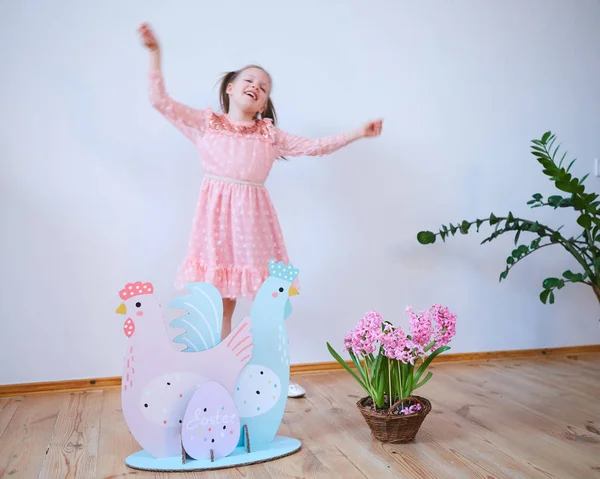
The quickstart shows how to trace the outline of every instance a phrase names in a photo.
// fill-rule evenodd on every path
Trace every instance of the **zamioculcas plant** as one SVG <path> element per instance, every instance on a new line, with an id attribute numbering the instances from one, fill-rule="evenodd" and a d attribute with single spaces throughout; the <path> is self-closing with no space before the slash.
<path id="1" fill-rule="evenodd" d="M 544 303 L 554 304 L 556 290 L 562 289 L 567 283 L 579 283 L 591 287 L 600 303 L 600 215 L 598 194 L 586 192 L 584 182 L 588 175 L 578 179 L 571 174 L 570 170 L 576 160 L 572 160 L 567 167 L 564 163 L 566 152 L 556 161 L 560 145 L 554 147 L 555 137 L 551 132 L 546 132 L 541 139 L 532 141 L 531 153 L 543 167 L 543 173 L 553 182 L 560 193 L 544 199 L 540 193 L 534 194 L 528 203 L 531 207 L 572 208 L 576 213 L 576 221 L 582 231 L 576 236 L 566 237 L 561 234 L 562 226 L 554 229 L 537 221 L 515 217 L 511 212 L 504 216 L 498 216 L 493 213 L 487 218 L 470 221 L 464 220 L 456 225 L 442 226 L 438 233 L 423 230 L 417 234 L 417 240 L 423 245 L 435 243 L 437 235 L 443 240 L 457 232 L 467 235 L 473 225 L 478 233 L 480 227 L 486 223 L 495 229 L 481 244 L 491 241 L 505 233 L 514 233 L 515 248 L 506 260 L 506 268 L 500 273 L 499 282 L 506 278 L 509 272 L 517 263 L 541 248 L 554 245 L 560 246 L 575 258 L 579 266 L 579 270 L 575 272 L 568 270 L 563 272 L 561 276 L 545 278 L 539 299 Z M 532 241 L 519 243 L 522 233 L 529 233 L 535 237 Z"/>

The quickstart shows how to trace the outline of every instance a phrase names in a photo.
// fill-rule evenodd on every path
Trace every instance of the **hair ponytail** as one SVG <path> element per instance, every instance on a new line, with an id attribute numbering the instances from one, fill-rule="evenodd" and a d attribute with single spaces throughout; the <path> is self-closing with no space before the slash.
<path id="1" fill-rule="evenodd" d="M 270 97 L 267 100 L 265 111 L 262 114 L 262 118 L 266 118 L 272 120 L 273 124 L 275 125 L 277 121 L 277 117 L 275 108 L 273 103 Z"/>
<path id="2" fill-rule="evenodd" d="M 228 113 L 230 104 L 229 96 L 226 91 L 229 84 L 236 78 L 240 71 L 232 71 L 226 73 L 222 76 L 219 90 L 220 104 L 221 108 L 224 113 Z"/>

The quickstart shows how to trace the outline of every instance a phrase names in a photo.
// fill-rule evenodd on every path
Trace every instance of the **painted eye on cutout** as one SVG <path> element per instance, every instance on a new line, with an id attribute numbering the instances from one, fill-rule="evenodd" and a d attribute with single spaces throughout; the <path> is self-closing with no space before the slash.
<path id="1" fill-rule="evenodd" d="M 279 292 L 283 292 L 284 290 L 283 286 L 282 288 L 281 286 L 279 289 Z"/>
<path id="2" fill-rule="evenodd" d="M 141 303 L 140 302 L 136 302 L 135 306 L 138 308 L 142 307 L 141 306 Z"/>

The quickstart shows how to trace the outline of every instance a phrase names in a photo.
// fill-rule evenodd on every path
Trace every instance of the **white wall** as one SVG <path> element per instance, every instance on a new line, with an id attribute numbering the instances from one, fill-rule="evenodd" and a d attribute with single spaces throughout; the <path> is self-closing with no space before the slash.
<path id="1" fill-rule="evenodd" d="M 274 98 L 283 127 L 296 134 L 315 136 L 346 130 L 378 115 L 386 118 L 383 137 L 355 144 L 331 157 L 278 162 L 268 182 L 294 264 L 301 269 L 302 295 L 294 299 L 294 312 L 289 322 L 293 363 L 331 361 L 324 342 L 341 346 L 343 335 L 372 307 L 389 319 L 403 321 L 406 304 L 422 309 L 437 301 L 447 305 L 460 316 L 452 352 L 483 351 L 599 343 L 599 307 L 589 288 L 571 285 L 558 294 L 555 306 L 545 306 L 537 299 L 542 279 L 574 266 L 567 253 L 547 248 L 520 264 L 503 284 L 497 278 L 512 247 L 511 238 L 481 247 L 482 233 L 427 247 L 417 244 L 416 233 L 445 223 L 511 211 L 558 226 L 573 219 L 563 212 L 530 210 L 525 204 L 532 193 L 554 191 L 529 152 L 529 141 L 551 128 L 578 161 L 575 173 L 591 172 L 594 157 L 600 156 L 600 64 L 598 60 L 600 5 L 599 1 L 517 0 L 494 2 L 467 0 L 418 2 L 382 0 L 338 2 L 249 2 L 147 1 L 63 2 L 1 2 L 0 7 L 0 119 L 2 260 L 1 285 L 0 384 L 120 375 L 123 319 L 115 314 L 119 289 L 128 281 L 151 280 L 165 304 L 175 293 L 171 282 L 184 253 L 202 172 L 193 146 L 148 105 L 146 87 L 147 57 L 137 40 L 135 28 L 146 19 L 156 27 L 163 45 L 166 83 L 173 96 L 192 105 L 217 107 L 216 81 L 221 72 L 252 62 L 264 64 L 275 78 Z M 587 185 L 598 192 L 599 180 L 590 176 Z M 250 309 L 243 304 L 236 318 Z"/>

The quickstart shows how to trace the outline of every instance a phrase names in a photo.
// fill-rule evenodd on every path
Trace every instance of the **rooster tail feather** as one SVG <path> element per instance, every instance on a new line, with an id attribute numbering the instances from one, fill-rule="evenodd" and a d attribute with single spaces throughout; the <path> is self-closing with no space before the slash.
<path id="1" fill-rule="evenodd" d="M 252 325 L 252 320 L 249 316 L 241 321 L 224 340 L 222 344 L 231 351 L 231 355 L 238 361 L 240 366 L 246 365 L 251 358 L 254 345 L 251 331 Z"/>
<path id="2" fill-rule="evenodd" d="M 196 352 L 210 349 L 220 343 L 222 326 L 223 310 L 223 304 L 221 295 L 218 289 L 209 283 L 196 282 L 187 284 L 190 293 L 176 298 L 169 303 L 169 307 L 184 309 L 187 313 L 177 318 L 170 323 L 170 327 L 183 329 L 185 331 L 174 338 L 172 342 L 186 345 L 185 352 Z"/>

